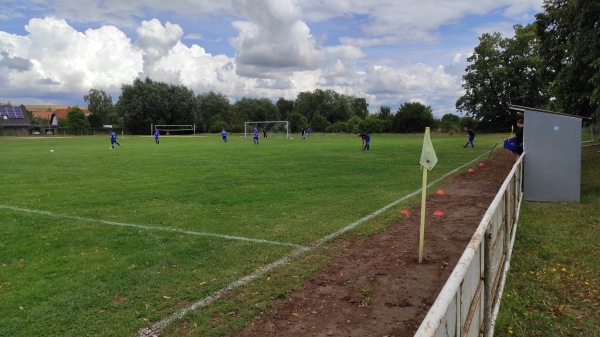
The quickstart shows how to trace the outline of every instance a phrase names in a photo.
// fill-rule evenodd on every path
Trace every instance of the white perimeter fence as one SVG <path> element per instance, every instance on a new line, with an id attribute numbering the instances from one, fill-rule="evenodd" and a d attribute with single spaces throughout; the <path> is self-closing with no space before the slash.
<path id="1" fill-rule="evenodd" d="M 446 283 L 416 333 L 414 337 L 492 337 L 494 333 L 494 325 L 498 312 L 515 239 L 519 212 L 522 199 L 523 155 L 516 162 L 484 216 L 471 240 Z"/>

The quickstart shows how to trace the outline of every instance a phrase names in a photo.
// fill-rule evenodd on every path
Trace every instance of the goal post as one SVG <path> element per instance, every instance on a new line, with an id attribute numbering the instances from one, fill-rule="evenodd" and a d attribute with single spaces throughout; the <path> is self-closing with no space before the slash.
<path id="1" fill-rule="evenodd" d="M 150 133 L 152 136 L 156 130 L 158 130 L 162 133 L 169 134 L 173 133 L 186 134 L 196 134 L 196 126 L 194 125 L 167 125 L 151 124 Z"/>
<path id="2" fill-rule="evenodd" d="M 266 131 L 267 138 L 273 136 L 277 138 L 282 138 L 289 139 L 289 134 L 290 130 L 288 121 L 247 121 L 244 125 L 244 138 L 253 136 L 254 127 L 259 131 L 260 136 L 262 139 Z"/>

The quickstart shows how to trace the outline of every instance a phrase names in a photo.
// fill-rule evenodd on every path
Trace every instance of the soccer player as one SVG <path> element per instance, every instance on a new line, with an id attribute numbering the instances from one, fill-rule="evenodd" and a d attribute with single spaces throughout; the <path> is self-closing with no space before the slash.
<path id="1" fill-rule="evenodd" d="M 156 145 L 157 144 L 159 144 L 160 140 L 159 141 L 160 132 L 157 128 L 154 133 L 154 137 Z"/>
<path id="2" fill-rule="evenodd" d="M 361 137 L 362 141 L 362 150 L 367 150 L 367 152 L 370 148 L 370 135 L 365 133 L 359 133 L 358 136 Z"/>
<path id="3" fill-rule="evenodd" d="M 114 150 L 114 144 L 116 144 L 120 147 L 122 147 L 120 143 L 118 142 L 117 141 L 117 134 L 113 131 L 111 130 L 110 134 L 111 140 L 111 150 Z"/>
<path id="4" fill-rule="evenodd" d="M 227 142 L 227 133 L 225 129 L 222 129 L 221 136 L 222 134 L 222 138 L 225 143 Z"/>
<path id="5" fill-rule="evenodd" d="M 253 138 L 254 144 L 258 145 L 259 136 L 259 132 L 255 127 L 254 129 L 254 134 Z"/>
<path id="6" fill-rule="evenodd" d="M 310 137 L 312 133 L 312 128 L 310 127 L 308 127 L 307 132 L 308 132 L 308 136 Z"/>
<path id="7" fill-rule="evenodd" d="M 303 127 L 301 131 L 301 136 L 304 141 L 305 139 L 305 131 Z"/>
<path id="8" fill-rule="evenodd" d="M 464 131 L 468 133 L 468 138 L 467 143 L 462 147 L 466 148 L 469 144 L 469 142 L 472 146 L 473 149 L 474 147 L 473 141 L 475 137 L 475 132 L 471 129 L 467 127 L 464 127 Z"/>
<path id="9" fill-rule="evenodd" d="M 263 128 L 263 138 L 267 138 L 267 129 L 265 128 Z"/>

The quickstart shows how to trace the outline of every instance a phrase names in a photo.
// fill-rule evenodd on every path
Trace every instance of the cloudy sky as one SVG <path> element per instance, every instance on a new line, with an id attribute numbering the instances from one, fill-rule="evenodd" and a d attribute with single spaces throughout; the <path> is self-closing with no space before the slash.
<path id="1" fill-rule="evenodd" d="M 478 42 L 478 38 L 484 32 L 498 32 L 511 37 L 513 24 L 526 24 L 534 21 L 534 15 L 542 11 L 543 0 L 68 0 L 0 0 L 0 103 L 25 104 L 60 104 L 84 106 L 83 96 L 92 88 L 101 89 L 111 94 L 116 104 L 122 84 L 131 84 L 135 78 L 149 77 L 153 80 L 185 85 L 197 94 L 212 91 L 227 95 L 233 102 L 241 97 L 294 99 L 299 92 L 326 89 L 366 98 L 372 113 L 385 104 L 395 111 L 402 103 L 416 101 L 432 107 L 436 116 L 455 112 L 454 103 L 462 94 L 461 79 L 467 64 L 466 59 Z"/>

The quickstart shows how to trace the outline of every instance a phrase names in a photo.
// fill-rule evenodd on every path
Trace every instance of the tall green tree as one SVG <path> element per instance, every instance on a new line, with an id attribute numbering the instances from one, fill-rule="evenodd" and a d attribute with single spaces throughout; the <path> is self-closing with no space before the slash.
<path id="1" fill-rule="evenodd" d="M 382 122 L 382 131 L 380 132 L 390 132 L 392 129 L 393 118 L 394 116 L 392 112 L 391 107 L 387 106 L 381 106 L 379 110 L 375 115 L 375 118 L 381 120 Z"/>
<path id="2" fill-rule="evenodd" d="M 218 129 L 223 127 L 230 128 L 229 126 L 234 123 L 233 116 L 231 112 L 231 105 L 226 95 L 215 93 L 211 91 L 211 92 L 201 94 L 196 97 L 196 107 L 195 120 L 199 130 L 206 133 L 210 129 Z M 214 126 L 212 124 L 220 124 Z"/>
<path id="3" fill-rule="evenodd" d="M 352 95 L 349 99 L 350 109 L 352 114 L 364 119 L 368 116 L 369 113 L 368 108 L 368 104 L 365 98 L 353 96 Z"/>
<path id="4" fill-rule="evenodd" d="M 400 106 L 394 117 L 392 128 L 394 132 L 406 133 L 417 132 L 424 132 L 426 127 L 430 127 L 435 128 L 436 124 L 436 121 L 433 115 L 431 106 L 426 106 L 418 102 L 407 102 Z"/>
<path id="5" fill-rule="evenodd" d="M 483 130 L 494 131 L 506 131 L 514 122 L 515 112 L 509 110 L 509 105 L 514 104 L 542 108 L 549 102 L 547 91 L 545 64 L 538 54 L 539 42 L 537 38 L 535 25 L 522 26 L 516 24 L 514 38 L 505 38 L 499 33 L 483 34 L 473 53 L 467 60 L 470 64 L 466 67 L 466 73 L 463 77 L 463 87 L 466 93 L 456 101 L 456 108 L 479 121 L 478 127 Z"/>
<path id="6" fill-rule="evenodd" d="M 67 127 L 71 133 L 76 135 L 85 134 L 89 131 L 90 125 L 85 115 L 81 109 L 77 107 L 72 107 L 68 108 L 66 121 L 67 123 Z"/>
<path id="7" fill-rule="evenodd" d="M 90 119 L 93 127 L 100 127 L 104 124 L 110 124 L 117 121 L 116 120 L 111 120 L 111 116 L 114 119 L 114 107 L 111 95 L 106 93 L 102 90 L 91 88 L 87 94 L 83 96 L 84 100 L 88 105 L 88 110 L 92 113 L 94 117 Z"/>
<path id="8" fill-rule="evenodd" d="M 156 82 L 148 78 L 144 80 L 137 79 L 130 85 L 123 85 L 121 95 L 116 105 L 116 110 L 122 118 L 124 124 L 124 128 L 128 131 L 135 134 L 145 134 L 150 132 L 150 128 L 152 124 L 183 125 L 190 125 L 194 124 L 196 105 L 195 97 L 193 91 L 181 85 L 173 85 L 161 82 Z"/>
<path id="9" fill-rule="evenodd" d="M 278 108 L 274 103 L 267 98 L 250 98 L 244 97 L 234 103 L 233 108 L 235 110 L 238 121 L 242 123 L 246 121 L 271 121 L 280 119 Z"/>
<path id="10" fill-rule="evenodd" d="M 540 54 L 549 69 L 547 82 L 551 84 L 549 90 L 553 100 L 552 109 L 581 116 L 589 116 L 600 111 L 600 2 L 585 0 L 544 0 L 544 12 L 536 15 L 537 33 L 540 39 Z"/>
<path id="11" fill-rule="evenodd" d="M 283 120 L 288 120 L 288 116 L 294 111 L 294 107 L 295 101 L 293 100 L 287 100 L 282 97 L 277 100 L 276 105 L 280 114 L 280 118 Z"/>

